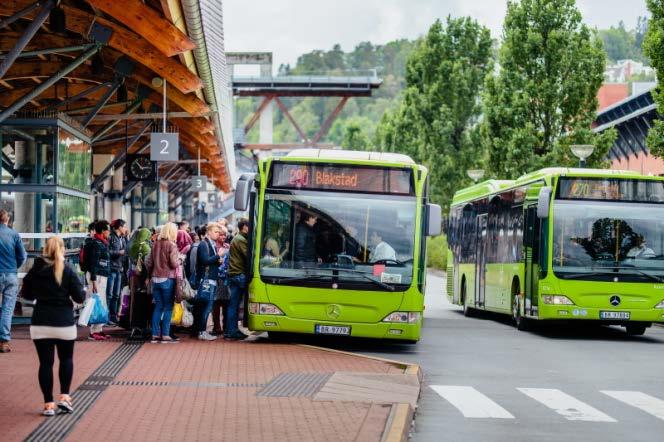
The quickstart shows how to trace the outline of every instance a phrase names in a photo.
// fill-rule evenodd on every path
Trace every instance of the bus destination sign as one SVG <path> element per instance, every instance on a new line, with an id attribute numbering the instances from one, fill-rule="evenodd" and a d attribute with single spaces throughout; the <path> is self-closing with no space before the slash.
<path id="1" fill-rule="evenodd" d="M 363 167 L 351 166 L 340 166 L 324 164 L 303 164 L 273 163 L 270 187 L 281 188 L 312 190 L 330 190 L 351 191 L 373 193 L 414 194 L 412 179 L 412 171 L 408 169 Z"/>
<path id="2" fill-rule="evenodd" d="M 561 178 L 558 184 L 558 198 L 565 199 L 599 200 L 608 201 L 643 202 L 653 202 L 660 203 L 664 202 L 664 181 L 648 180 L 623 179 L 619 178 Z"/>

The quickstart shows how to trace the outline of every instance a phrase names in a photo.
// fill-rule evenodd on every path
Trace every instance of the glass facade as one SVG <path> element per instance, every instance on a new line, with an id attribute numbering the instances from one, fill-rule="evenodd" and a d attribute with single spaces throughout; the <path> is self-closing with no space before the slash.
<path id="1" fill-rule="evenodd" d="M 60 129 L 58 137 L 58 183 L 59 185 L 85 192 L 89 192 L 91 181 L 91 149 L 90 144 L 74 135 L 65 129 Z"/>

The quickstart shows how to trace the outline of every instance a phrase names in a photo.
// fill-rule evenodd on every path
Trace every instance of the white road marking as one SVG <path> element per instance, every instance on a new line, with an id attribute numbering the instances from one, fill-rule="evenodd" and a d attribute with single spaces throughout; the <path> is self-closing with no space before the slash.
<path id="1" fill-rule="evenodd" d="M 557 389 L 531 388 L 516 388 L 521 392 L 534 399 L 563 416 L 568 420 L 579 421 L 604 422 L 616 422 L 616 420 L 591 406 Z"/>
<path id="2" fill-rule="evenodd" d="M 491 418 L 514 419 L 513 415 L 483 394 L 471 387 L 463 386 L 431 385 L 431 388 L 439 395 L 448 401 L 462 413 L 465 417 L 472 418 Z"/>
<path id="3" fill-rule="evenodd" d="M 601 392 L 617 400 L 637 408 L 658 418 L 664 420 L 664 401 L 660 399 L 638 391 L 608 391 L 602 390 Z"/>

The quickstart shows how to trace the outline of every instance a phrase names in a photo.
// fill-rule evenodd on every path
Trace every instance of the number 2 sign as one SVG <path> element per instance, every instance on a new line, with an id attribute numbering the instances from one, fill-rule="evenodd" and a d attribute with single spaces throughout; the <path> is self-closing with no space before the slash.
<path id="1" fill-rule="evenodd" d="M 178 133 L 151 133 L 150 152 L 150 159 L 153 161 L 178 161 L 179 157 L 179 150 Z"/>

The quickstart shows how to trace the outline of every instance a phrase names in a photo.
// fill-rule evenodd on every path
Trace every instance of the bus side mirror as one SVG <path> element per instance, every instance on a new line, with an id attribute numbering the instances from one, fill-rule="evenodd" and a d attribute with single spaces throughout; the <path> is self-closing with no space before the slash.
<path id="1" fill-rule="evenodd" d="M 234 207 L 236 211 L 244 212 L 248 209 L 249 205 L 249 200 L 252 186 L 255 178 L 255 174 L 251 174 L 247 173 L 242 175 L 237 182 L 235 192 Z"/>
<path id="2" fill-rule="evenodd" d="M 537 217 L 541 219 L 548 218 L 549 214 L 549 209 L 552 191 L 552 187 L 543 187 L 540 191 L 538 196 Z"/>
<path id="3" fill-rule="evenodd" d="M 436 236 L 441 234 L 442 216 L 441 206 L 434 204 L 427 204 L 426 206 L 428 219 L 427 222 L 427 236 Z"/>

